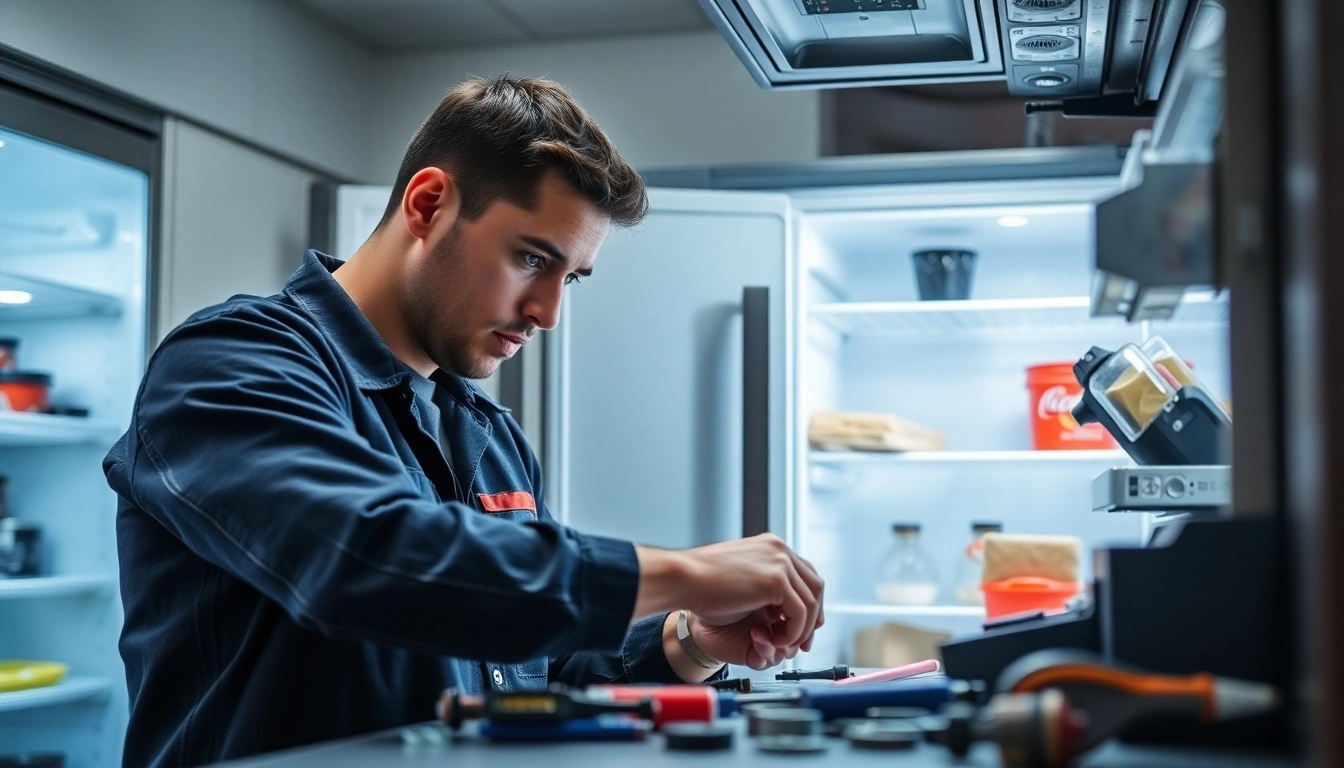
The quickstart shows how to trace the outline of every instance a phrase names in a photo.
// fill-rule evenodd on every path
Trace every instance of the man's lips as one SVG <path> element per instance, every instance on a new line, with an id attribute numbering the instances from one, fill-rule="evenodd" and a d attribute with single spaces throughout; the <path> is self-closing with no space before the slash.
<path id="1" fill-rule="evenodd" d="M 502 352 L 505 357 L 511 357 L 528 341 L 527 337 L 523 336 L 493 332 L 499 343 Z"/>

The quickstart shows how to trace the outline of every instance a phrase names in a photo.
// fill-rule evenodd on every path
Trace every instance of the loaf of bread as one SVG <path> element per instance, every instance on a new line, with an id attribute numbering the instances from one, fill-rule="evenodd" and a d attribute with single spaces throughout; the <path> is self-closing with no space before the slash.
<path id="1" fill-rule="evenodd" d="M 874 451 L 933 451 L 946 449 L 946 440 L 942 433 L 890 414 L 821 411 L 812 414 L 809 424 L 809 442 L 814 447 Z"/>
<path id="2" fill-rule="evenodd" d="M 1035 576 L 1063 582 L 1077 582 L 1079 578 L 1079 563 L 1081 552 L 1081 542 L 1077 537 L 994 533 L 988 533 L 983 536 L 984 549 L 982 581 L 988 582 L 1021 576 Z"/>

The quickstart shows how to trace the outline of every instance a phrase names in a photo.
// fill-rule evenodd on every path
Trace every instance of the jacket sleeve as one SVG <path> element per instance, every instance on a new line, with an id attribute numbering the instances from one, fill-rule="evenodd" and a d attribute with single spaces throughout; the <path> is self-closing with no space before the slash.
<path id="1" fill-rule="evenodd" d="M 587 651 L 549 659 L 547 680 L 578 687 L 594 684 L 657 683 L 677 684 L 683 682 L 670 665 L 663 649 L 662 632 L 668 614 L 664 613 L 648 617 L 632 624 L 618 652 L 614 653 Z M 537 503 L 539 520 L 552 522 L 544 497 L 544 481 L 540 467 L 530 449 L 525 449 L 529 458 L 529 472 Z M 722 679 L 726 672 L 726 666 L 709 679 Z M 526 445 L 516 424 L 512 427 L 518 432 L 521 445 Z"/>
<path id="2" fill-rule="evenodd" d="M 525 524 L 498 520 L 455 503 L 440 503 L 422 496 L 393 452 L 375 449 L 356 429 L 351 402 L 362 395 L 334 375 L 336 355 L 321 334 L 290 318 L 237 308 L 191 321 L 170 335 L 153 357 L 138 396 L 130 432 L 103 464 L 113 489 L 152 516 L 196 554 L 276 600 L 296 622 L 330 636 L 392 644 L 431 653 L 507 663 L 589 649 L 618 649 L 626 633 L 638 586 L 638 565 L 631 543 L 576 533 L 548 519 Z"/>

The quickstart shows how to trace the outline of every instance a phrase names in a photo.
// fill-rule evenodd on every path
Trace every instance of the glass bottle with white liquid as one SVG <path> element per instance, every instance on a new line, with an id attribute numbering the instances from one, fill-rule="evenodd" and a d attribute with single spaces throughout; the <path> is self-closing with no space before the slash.
<path id="1" fill-rule="evenodd" d="M 956 589 L 956 597 L 958 602 L 965 605 L 983 605 L 984 598 L 981 586 L 983 569 L 984 535 L 988 533 L 1001 533 L 1004 527 L 1000 522 L 972 522 L 972 538 L 958 562 Z"/>
<path id="2" fill-rule="evenodd" d="M 876 588 L 877 599 L 883 603 L 898 605 L 932 605 L 938 601 L 939 585 L 936 567 L 933 561 L 922 548 L 919 541 L 921 526 L 917 523 L 896 523 L 891 526 L 897 540 L 893 547 L 883 558 L 880 565 L 879 579 Z"/>

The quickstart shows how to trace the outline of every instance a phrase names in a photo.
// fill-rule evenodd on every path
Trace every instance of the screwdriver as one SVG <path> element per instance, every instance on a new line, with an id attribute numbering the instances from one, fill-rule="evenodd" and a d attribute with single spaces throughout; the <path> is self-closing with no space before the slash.
<path id="1" fill-rule="evenodd" d="M 543 691 L 507 692 L 490 692 L 482 696 L 464 695 L 459 688 L 444 689 L 437 706 L 438 719 L 457 731 L 465 720 L 485 719 L 496 725 L 560 723 L 610 714 L 625 714 L 648 720 L 655 719 L 656 705 L 652 698 L 624 701 L 573 690 L 558 685 Z"/>

